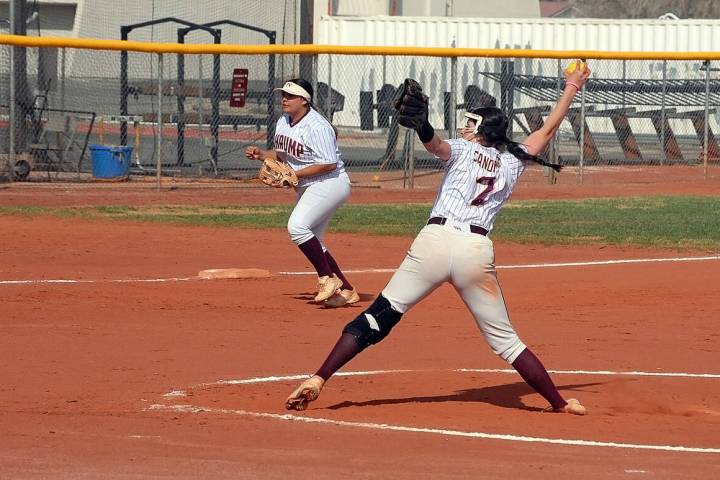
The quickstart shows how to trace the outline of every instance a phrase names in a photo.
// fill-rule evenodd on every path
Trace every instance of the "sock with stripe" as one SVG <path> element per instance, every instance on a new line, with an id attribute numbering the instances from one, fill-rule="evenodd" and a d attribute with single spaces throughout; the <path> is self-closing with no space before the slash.
<path id="1" fill-rule="evenodd" d="M 314 235 L 311 239 L 299 245 L 298 246 L 301 251 L 308 259 L 315 269 L 319 277 L 331 276 L 333 272 L 320 242 Z"/>
<path id="2" fill-rule="evenodd" d="M 564 407 L 567 403 L 561 396 L 542 363 L 527 347 L 517 358 L 512 365 L 524 380 L 550 403 L 555 410 Z"/>

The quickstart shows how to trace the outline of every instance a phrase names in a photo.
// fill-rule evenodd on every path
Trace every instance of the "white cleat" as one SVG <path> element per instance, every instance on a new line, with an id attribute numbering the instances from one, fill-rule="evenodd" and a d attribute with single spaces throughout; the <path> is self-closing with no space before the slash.
<path id="1" fill-rule="evenodd" d="M 336 293 L 343 283 L 334 273 L 332 276 L 325 276 L 320 278 L 318 282 L 318 292 L 314 300 L 318 303 L 325 301 Z"/>
<path id="2" fill-rule="evenodd" d="M 296 410 L 301 411 L 306 409 L 309 403 L 317 399 L 324 384 L 324 380 L 320 377 L 316 375 L 302 382 L 291 394 L 286 400 L 285 407 L 288 410 Z"/>
<path id="3" fill-rule="evenodd" d="M 359 302 L 360 297 L 356 290 L 340 289 L 332 296 L 325 301 L 325 306 L 327 307 L 334 308 L 352 304 Z"/>
<path id="4" fill-rule="evenodd" d="M 571 398 L 567 400 L 567 405 L 560 409 L 560 412 L 565 413 L 582 416 L 587 414 L 587 409 L 582 405 L 580 403 L 577 399 Z"/>

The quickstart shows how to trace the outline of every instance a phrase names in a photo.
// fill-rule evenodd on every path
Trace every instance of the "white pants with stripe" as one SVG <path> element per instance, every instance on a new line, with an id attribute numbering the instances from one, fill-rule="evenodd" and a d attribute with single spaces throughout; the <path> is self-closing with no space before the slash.
<path id="1" fill-rule="evenodd" d="M 299 245 L 309 240 L 314 236 L 322 243 L 324 249 L 323 237 L 329 223 L 338 208 L 343 205 L 349 196 L 351 190 L 349 177 L 343 173 L 336 177 L 325 179 L 320 182 L 314 183 L 306 187 L 297 188 L 297 202 L 289 218 L 287 226 L 291 239 L 295 244 Z"/>
<path id="2" fill-rule="evenodd" d="M 493 351 L 507 362 L 512 363 L 525 348 L 511 324 L 498 281 L 494 263 L 493 243 L 487 236 L 469 232 L 469 225 L 455 225 L 448 223 L 444 225 L 426 225 L 414 240 L 408 253 L 382 293 L 397 311 L 405 313 L 443 283 L 448 282 L 455 288 L 472 314 L 486 341 Z"/>

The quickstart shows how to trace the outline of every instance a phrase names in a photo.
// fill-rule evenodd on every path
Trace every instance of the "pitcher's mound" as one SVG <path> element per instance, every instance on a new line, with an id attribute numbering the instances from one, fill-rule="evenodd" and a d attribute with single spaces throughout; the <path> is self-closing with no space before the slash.
<path id="1" fill-rule="evenodd" d="M 270 270 L 251 268 L 230 268 L 226 269 L 211 269 L 200 271 L 198 275 L 200 278 L 207 279 L 238 279 L 261 278 L 269 278 L 271 274 Z"/>

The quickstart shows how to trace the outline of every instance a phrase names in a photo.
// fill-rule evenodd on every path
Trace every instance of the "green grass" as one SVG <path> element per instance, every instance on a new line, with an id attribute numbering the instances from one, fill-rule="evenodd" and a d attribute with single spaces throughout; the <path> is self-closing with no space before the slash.
<path id="1" fill-rule="evenodd" d="M 718 249 L 720 245 L 720 197 L 643 197 L 562 201 L 528 201 L 509 203 L 501 212 L 497 220 L 497 238 L 504 238 L 523 243 L 564 244 L 592 243 L 679 248 L 684 249 Z"/>
<path id="2" fill-rule="evenodd" d="M 495 240 L 540 244 L 574 244 L 595 243 L 604 244 L 716 250 L 720 249 L 720 197 L 701 196 L 683 197 L 682 196 L 570 200 L 510 201 L 501 212 L 492 235 Z M 260 206 L 120 206 L 49 208 L 24 206 L 20 207 L 0 207 L 0 215 L 47 215 L 88 218 L 105 218 L 128 221 L 143 221 L 195 225 L 247 228 L 284 228 L 293 205 L 264 205 Z M 422 227 L 430 211 L 430 204 L 375 204 L 371 205 L 347 205 L 338 210 L 330 226 L 331 231 L 385 235 L 414 236 Z"/>

